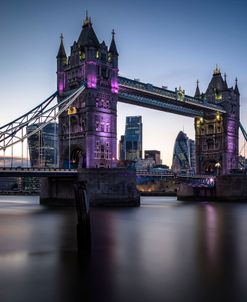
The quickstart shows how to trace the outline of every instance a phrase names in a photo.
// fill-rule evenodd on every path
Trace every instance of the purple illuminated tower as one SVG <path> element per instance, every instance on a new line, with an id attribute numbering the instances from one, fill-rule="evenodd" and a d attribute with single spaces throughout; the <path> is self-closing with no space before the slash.
<path id="1" fill-rule="evenodd" d="M 59 93 L 58 102 L 63 99 L 85 83 L 87 88 L 83 92 L 75 101 L 70 111 L 71 114 L 65 113 L 59 117 L 59 133 L 60 167 L 76 167 L 97 168 L 101 167 L 110 168 L 116 166 L 116 132 L 118 81 L 118 53 L 114 38 L 115 34 L 113 30 L 111 44 L 109 50 L 104 41 L 100 43 L 96 35 L 92 26 L 91 18 L 86 16 L 79 38 L 72 44 L 70 56 L 67 57 L 63 43 L 63 36 L 61 36 L 61 42 L 57 57 L 57 88 Z"/>
<path id="2" fill-rule="evenodd" d="M 230 170 L 238 167 L 239 122 L 240 100 L 240 96 L 236 79 L 235 87 L 228 87 L 225 74 L 223 79 L 220 71 L 217 66 L 205 94 L 201 94 L 197 82 L 197 87 L 195 97 L 207 99 L 211 103 L 220 105 L 227 112 L 223 114 L 219 113 L 206 114 L 203 118 L 196 118 L 195 121 L 196 145 L 196 166 L 197 174 L 229 174 Z"/>

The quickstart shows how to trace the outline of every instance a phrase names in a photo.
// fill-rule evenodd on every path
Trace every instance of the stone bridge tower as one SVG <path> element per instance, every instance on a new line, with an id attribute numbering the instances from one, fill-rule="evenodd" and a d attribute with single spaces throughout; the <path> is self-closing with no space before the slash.
<path id="1" fill-rule="evenodd" d="M 70 54 L 67 58 L 63 42 L 63 38 L 61 35 L 61 42 L 57 56 L 57 76 L 58 102 L 63 99 L 85 83 L 86 88 L 74 103 L 70 109 L 59 117 L 59 139 L 60 161 L 60 167 L 81 167 L 92 168 L 103 167 L 110 168 L 116 166 L 116 132 L 118 80 L 118 53 L 115 42 L 113 30 L 111 44 L 109 50 L 104 41 L 100 43 L 94 31 L 91 20 L 87 15 L 79 37 L 72 45 Z"/>
<path id="2" fill-rule="evenodd" d="M 205 94 L 201 94 L 198 85 L 196 90 L 195 97 L 208 99 L 207 100 L 211 103 L 219 105 L 227 112 L 225 114 L 217 113 L 207 114 L 202 118 L 196 118 L 195 121 L 196 149 L 196 166 L 197 174 L 210 174 L 214 175 L 219 174 L 229 174 L 230 170 L 238 167 L 239 121 L 240 113 L 240 96 L 236 79 L 235 87 L 228 88 L 226 79 L 226 75 L 222 78 L 220 70 L 216 67 L 211 80 Z"/>

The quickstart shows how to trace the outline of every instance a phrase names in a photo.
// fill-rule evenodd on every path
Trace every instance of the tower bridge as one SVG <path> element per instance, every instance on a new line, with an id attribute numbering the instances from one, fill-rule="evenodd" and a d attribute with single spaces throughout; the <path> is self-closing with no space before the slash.
<path id="1" fill-rule="evenodd" d="M 115 34 L 113 30 L 111 43 L 109 49 L 104 41 L 100 43 L 94 30 L 91 19 L 87 16 L 83 23 L 82 29 L 78 40 L 73 43 L 70 54 L 66 54 L 62 35 L 57 57 L 57 92 L 27 113 L 0 128 L 0 149 L 4 154 L 9 149 L 13 155 L 13 147 L 19 144 L 23 158 L 25 152 L 24 147 L 28 148 L 26 141 L 33 135 L 41 132 L 44 127 L 51 122 L 56 122 L 60 125 L 58 129 L 59 143 L 59 168 L 116 168 L 117 164 L 117 132 L 117 103 L 121 102 L 157 110 L 169 112 L 194 118 L 196 151 L 196 168 L 198 174 L 213 174 L 220 169 L 220 174 L 227 174 L 238 166 L 238 158 L 239 126 L 247 140 L 246 133 L 239 119 L 240 103 L 240 95 L 236 81 L 234 88 L 228 86 L 226 78 L 223 79 L 219 68 L 215 69 L 211 80 L 205 93 L 200 92 L 198 85 L 194 96 L 186 95 L 184 90 L 179 88 L 174 91 L 161 88 L 148 83 L 144 83 L 119 76 L 118 61 L 119 56 L 115 40 Z M 28 132 L 27 127 L 38 123 L 36 128 Z"/>

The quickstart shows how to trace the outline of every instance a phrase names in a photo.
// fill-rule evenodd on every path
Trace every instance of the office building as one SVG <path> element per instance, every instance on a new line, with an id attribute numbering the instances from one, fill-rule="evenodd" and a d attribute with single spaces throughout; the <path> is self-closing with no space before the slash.
<path id="1" fill-rule="evenodd" d="M 162 163 L 160 156 L 160 151 L 156 150 L 145 150 L 144 153 L 144 158 L 147 159 L 152 158 L 155 162 L 156 165 L 161 165 Z"/>
<path id="2" fill-rule="evenodd" d="M 28 144 L 29 152 L 31 167 L 56 167 L 58 163 L 58 123 L 49 123 L 42 129 L 28 138 Z M 34 124 L 27 127 L 27 133 L 30 133 L 38 128 L 41 124 Z"/>
<path id="3" fill-rule="evenodd" d="M 142 117 L 140 116 L 128 116 L 127 118 L 126 116 L 125 135 L 125 143 L 124 141 L 125 149 L 125 160 L 135 161 L 142 158 Z"/>

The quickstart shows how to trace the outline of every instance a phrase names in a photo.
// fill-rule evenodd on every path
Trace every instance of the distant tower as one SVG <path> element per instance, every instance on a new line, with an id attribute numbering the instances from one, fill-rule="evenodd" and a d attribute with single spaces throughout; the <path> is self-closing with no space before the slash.
<path id="1" fill-rule="evenodd" d="M 196 169 L 198 174 L 228 174 L 232 168 L 238 168 L 238 138 L 239 124 L 240 96 L 237 83 L 235 83 L 235 87 L 228 88 L 225 75 L 224 81 L 217 66 L 204 96 L 210 103 L 220 105 L 226 112 L 225 114 L 217 113 L 206 114 L 203 118 L 195 118 L 196 146 Z"/>
<path id="2" fill-rule="evenodd" d="M 124 139 L 125 145 L 125 158 L 126 160 L 135 161 L 142 158 L 142 117 L 140 116 L 127 116 L 126 118 L 125 133 L 125 141 Z"/>
<path id="3" fill-rule="evenodd" d="M 189 140 L 186 134 L 182 131 L 180 131 L 176 138 L 173 151 L 173 155 L 172 166 L 171 168 L 174 173 L 182 174 L 186 174 L 190 172 L 191 165 L 190 156 L 190 147 Z"/>
<path id="4" fill-rule="evenodd" d="M 115 42 L 115 31 L 112 32 L 112 40 L 109 50 L 104 41 L 100 43 L 94 31 L 91 20 L 87 15 L 77 42 L 75 41 L 71 47 L 71 51 L 70 56 L 66 56 L 62 35 L 60 46 L 57 57 L 57 82 L 59 95 L 58 100 L 59 102 L 78 88 L 85 82 L 87 88 L 75 101 L 70 115 L 65 112 L 59 118 L 60 167 L 84 167 L 91 168 L 104 167 L 108 168 L 116 166 L 116 122 L 117 116 L 116 111 L 118 87 L 118 53 Z"/>

